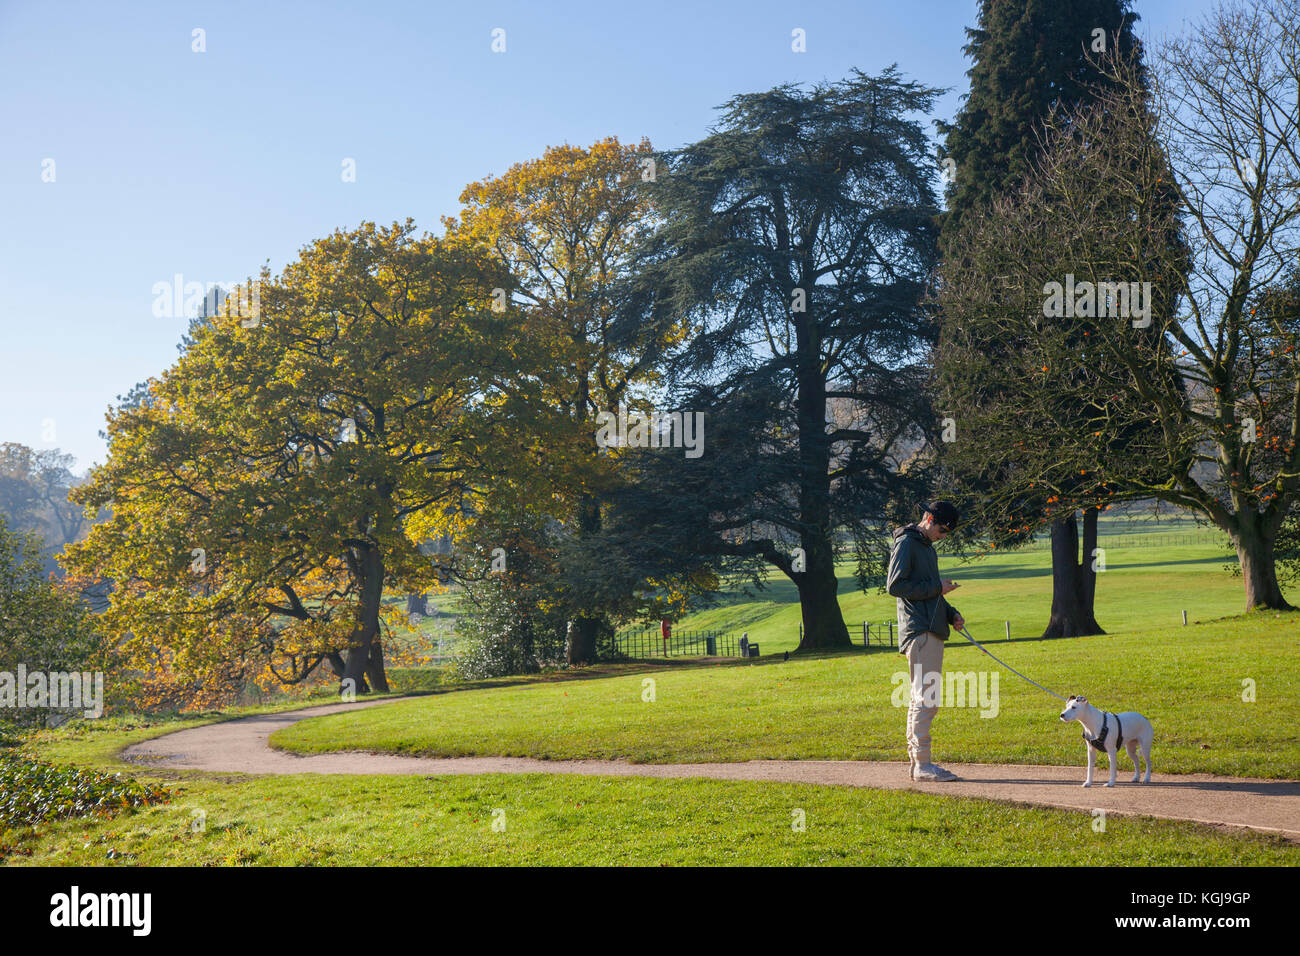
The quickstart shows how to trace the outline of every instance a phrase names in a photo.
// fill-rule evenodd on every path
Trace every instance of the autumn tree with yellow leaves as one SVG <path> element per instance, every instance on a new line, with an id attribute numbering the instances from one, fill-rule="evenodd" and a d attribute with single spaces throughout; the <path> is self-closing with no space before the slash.
<path id="1" fill-rule="evenodd" d="M 612 615 L 632 613 L 638 573 L 612 574 L 593 544 L 602 529 L 607 500 L 620 483 L 620 458 L 636 449 L 602 449 L 596 444 L 597 415 L 650 399 L 659 376 L 654 363 L 665 347 L 685 334 L 682 322 L 615 339 L 611 333 L 628 285 L 636 251 L 652 230 L 653 220 L 643 185 L 656 177 L 656 159 L 647 140 L 627 146 L 611 136 L 586 148 L 568 145 L 548 148 L 541 158 L 515 164 L 505 174 L 473 183 L 463 191 L 460 217 L 444 219 L 448 242 L 487 251 L 514 279 L 512 303 L 518 317 L 520 341 L 527 342 L 544 411 L 559 416 L 567 425 L 549 424 L 537 452 L 552 480 L 549 498 L 526 524 L 547 517 L 555 523 L 551 544 L 532 551 L 529 564 L 549 578 L 550 602 L 563 607 L 571 623 L 566 654 L 569 664 L 596 660 L 598 636 L 610 633 Z M 508 480 L 509 470 L 481 503 L 480 547 L 517 535 L 499 523 L 501 514 L 521 514 L 517 484 Z M 535 591 L 536 581 L 519 581 L 520 592 Z"/>
<path id="2" fill-rule="evenodd" d="M 529 397 L 510 333 L 510 310 L 493 312 L 494 291 L 511 289 L 512 279 L 497 263 L 463 244 L 416 236 L 410 220 L 382 229 L 369 222 L 312 243 L 276 277 L 263 270 L 257 313 L 228 309 L 197 326 L 177 364 L 149 382 L 143 400 L 109 413 L 109 455 L 73 497 L 93 511 L 111 505 L 112 514 L 66 556 L 72 570 L 111 579 L 115 587 L 102 625 L 120 636 L 137 669 L 165 668 L 199 680 L 267 668 L 284 684 L 303 681 L 325 663 L 348 689 L 385 691 L 383 595 L 435 588 L 440 568 L 418 546 L 460 519 L 477 480 L 519 453 L 516 430 L 502 426 Z"/>

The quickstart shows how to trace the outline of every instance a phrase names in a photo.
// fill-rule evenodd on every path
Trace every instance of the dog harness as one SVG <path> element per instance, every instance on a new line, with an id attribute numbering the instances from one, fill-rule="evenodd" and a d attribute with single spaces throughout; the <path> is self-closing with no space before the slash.
<path id="1" fill-rule="evenodd" d="M 1106 712 L 1103 712 L 1103 725 L 1097 737 L 1092 738 L 1088 737 L 1086 731 L 1081 735 L 1086 742 L 1090 744 L 1100 752 L 1106 752 L 1104 741 L 1107 735 L 1108 729 L 1108 716 Z M 1117 731 L 1118 737 L 1116 747 L 1117 751 L 1123 745 L 1122 726 L 1118 715 L 1116 715 Z"/>

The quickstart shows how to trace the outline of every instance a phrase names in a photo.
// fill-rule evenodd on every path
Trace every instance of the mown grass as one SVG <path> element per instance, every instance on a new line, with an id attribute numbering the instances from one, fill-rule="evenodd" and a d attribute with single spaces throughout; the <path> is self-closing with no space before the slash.
<path id="1" fill-rule="evenodd" d="M 172 805 L 139 810 L 113 820 L 58 821 L 19 847 L 6 863 L 61 866 L 110 865 L 837 865 L 1293 865 L 1300 861 L 1300 847 L 1269 835 L 1222 831 L 1198 825 L 1109 815 L 1103 833 L 1094 832 L 1091 814 L 908 792 L 887 792 L 807 785 L 698 780 L 656 780 L 535 775 L 486 775 L 470 777 L 308 777 L 247 778 L 230 783 L 196 779 Z M 804 832 L 795 830 L 796 810 L 803 810 Z"/>
<path id="2" fill-rule="evenodd" d="M 734 781 L 495 775 L 467 777 L 253 777 L 143 769 L 131 766 L 141 781 L 166 781 L 178 794 L 171 804 L 129 811 L 112 820 L 82 818 L 43 823 L 37 830 L 9 834 L 8 864 L 73 865 L 669 864 L 676 865 L 964 864 L 969 865 L 1296 865 L 1299 847 L 1273 836 L 1111 814 L 1099 834 L 1090 814 L 912 792 Z M 457 685 L 419 669 L 397 672 L 394 687 L 434 693 L 415 701 L 300 723 L 277 734 L 274 742 L 304 751 L 356 748 L 427 754 L 489 754 L 624 758 L 642 761 L 742 760 L 754 758 L 903 759 L 903 712 L 889 703 L 904 658 L 890 652 L 834 654 L 783 663 L 773 656 L 797 643 L 798 606 L 792 587 L 778 583 L 757 599 L 701 612 L 678 625 L 749 631 L 765 650 L 761 662 L 714 665 L 610 665 L 564 673 Z M 1202 771 L 1291 779 L 1300 777 L 1297 615 L 1253 615 L 1209 621 L 1242 608 L 1241 582 L 1221 569 L 1227 554 L 1206 544 L 1178 548 L 1107 549 L 1107 573 L 1098 584 L 1098 618 L 1111 635 L 1067 641 L 1002 643 L 1002 620 L 1010 620 L 1016 638 L 1041 632 L 1050 600 L 1049 558 L 1041 551 L 1004 555 L 964 567 L 944 557 L 942 571 L 966 585 L 953 596 L 975 634 L 1008 662 L 1062 693 L 1085 693 L 1100 706 L 1143 710 L 1156 724 L 1156 772 Z M 936 759 L 1082 765 L 1078 729 L 1056 720 L 1058 704 L 954 638 L 945 659 L 947 670 L 999 670 L 999 715 L 985 720 L 976 709 L 946 708 L 936 721 Z M 122 770 L 117 754 L 127 743 L 214 720 L 326 702 L 322 699 L 196 715 L 104 718 L 34 735 L 27 742 L 49 759 Z M 841 569 L 841 604 L 851 622 L 892 618 L 893 598 L 854 591 L 848 565 Z M 1241 680 L 1255 680 L 1257 702 L 1243 703 Z M 806 814 L 806 833 L 791 828 L 796 808 Z M 1205 625 L 1177 626 L 1182 608 Z M 495 809 L 504 810 L 505 831 L 492 830 Z M 654 679 L 654 702 L 643 701 L 645 678 Z"/>
<path id="3" fill-rule="evenodd" d="M 75 818 L 5 835 L 5 865 L 128 865 L 854 865 L 1297 865 L 1300 848 L 1275 836 L 1111 814 L 1099 834 L 1091 814 L 913 792 L 732 781 L 509 775 L 461 777 L 266 777 L 144 769 L 132 765 L 134 776 L 143 781 L 164 781 L 176 793 L 169 805 L 124 812 L 115 819 Z M 224 713 L 189 719 L 119 719 L 46 733 L 40 748 L 47 757 L 120 769 L 116 754 L 128 743 L 234 715 Z M 644 678 L 640 675 L 537 685 L 534 689 L 570 693 L 585 685 Z M 699 670 L 680 666 L 659 671 L 658 678 L 686 676 Z M 464 698 L 526 688 L 497 687 L 466 692 Z M 806 832 L 793 830 L 794 810 L 804 810 Z M 495 809 L 504 810 L 505 832 L 492 830 Z"/>
<path id="4" fill-rule="evenodd" d="M 5 836 L 8 865 L 772 865 L 898 864 L 907 865 L 1297 865 L 1299 848 L 1274 836 L 1110 814 L 1104 833 L 1094 832 L 1091 814 L 918 793 L 756 782 L 494 775 L 467 777 L 257 777 L 135 769 L 138 779 L 166 782 L 178 794 L 169 805 L 125 812 L 115 819 L 66 819 Z M 596 714 L 586 736 L 609 734 L 603 698 L 632 692 L 639 707 L 659 708 L 667 697 L 678 705 L 655 711 L 663 752 L 692 744 L 681 707 L 718 681 L 720 698 L 743 690 L 761 711 L 802 699 L 826 682 L 831 703 L 838 694 L 860 701 L 862 675 L 902 658 L 888 654 L 756 665 L 608 667 L 608 676 L 550 675 L 515 684 L 507 680 L 360 712 L 377 716 L 400 708 L 478 702 L 497 710 L 504 730 L 550 699 L 553 712 L 576 716 L 595 703 Z M 121 769 L 115 755 L 127 743 L 188 726 L 284 706 L 183 718 L 113 718 L 43 733 L 35 743 L 47 757 Z M 1232 661 L 1253 648 L 1260 691 L 1255 718 L 1271 707 L 1273 689 L 1293 703 L 1296 696 L 1269 647 L 1284 651 L 1296 619 L 1289 617 L 1223 622 L 1247 647 L 1205 636 L 1179 644 L 1174 659 L 1193 662 L 1212 652 Z M 856 733 L 850 707 L 835 715 L 818 706 L 815 726 L 793 726 L 780 739 L 810 744 L 828 733 L 825 721 Z M 1278 756 L 1294 770 L 1294 739 L 1283 745 L 1271 718 L 1253 722 L 1260 747 L 1281 746 Z M 995 646 L 1019 652 L 1037 649 L 1047 661 L 1084 641 Z M 656 680 L 656 702 L 641 703 L 641 680 Z M 494 809 L 504 810 L 505 832 L 492 831 Z M 805 811 L 806 833 L 792 829 L 796 808 Z M 1063 727 L 1048 713 L 1053 730 L 1074 741 L 1075 731 Z M 953 710 L 939 718 L 962 715 L 981 722 L 976 712 Z M 500 709 L 513 694 L 522 710 Z M 1221 713 L 1206 715 L 1218 728 L 1226 722 Z M 1174 632 L 1190 639 L 1205 626 Z M 1244 636 L 1253 626 L 1258 634 L 1254 646 Z M 626 755 L 594 748 L 596 756 Z M 581 737 L 582 720 L 568 731 Z"/>
<path id="5" fill-rule="evenodd" d="M 355 749 L 435 756 L 480 755 L 532 756 L 549 759 L 608 758 L 650 763 L 784 759 L 904 760 L 905 695 L 901 682 L 906 660 L 892 651 L 668 669 L 652 675 L 654 701 L 646 702 L 646 675 L 436 694 L 388 706 L 301 721 L 272 735 L 271 745 L 302 753 Z M 990 650 L 1027 675 L 1062 694 L 1081 693 L 1102 709 L 1142 711 L 1155 725 L 1154 766 L 1158 772 L 1202 772 L 1300 780 L 1300 668 L 1296 668 L 1300 614 L 1268 612 L 1200 624 L 1076 639 L 991 644 Z M 945 707 L 934 721 L 935 759 L 952 761 L 1076 765 L 1085 757 L 1078 725 L 1059 722 L 1060 702 L 1015 677 L 956 636 L 945 651 L 945 671 L 983 671 L 998 674 L 997 715 L 984 717 L 980 707 Z M 1243 701 L 1245 680 L 1254 681 L 1255 702 Z"/>
<path id="6" fill-rule="evenodd" d="M 1180 624 L 1183 609 L 1191 620 L 1208 620 L 1243 612 L 1245 602 L 1241 577 L 1224 568 L 1236 565 L 1235 555 L 1218 529 L 1197 526 L 1187 515 L 1166 517 L 1157 522 L 1120 513 L 1102 516 L 1099 522 L 1099 546 L 1105 550 L 1105 572 L 1098 580 L 1096 616 L 1104 630 L 1136 630 Z M 940 549 L 940 572 L 964 585 L 951 596 L 976 638 L 1003 637 L 1008 622 L 1014 639 L 1039 637 L 1047 623 L 1051 600 L 1051 560 L 1046 537 L 1029 548 L 973 559 Z M 794 585 L 780 573 L 771 573 L 763 589 L 747 592 L 739 586 L 724 588 L 714 605 L 687 615 L 675 625 L 676 630 L 716 630 L 737 636 L 746 631 L 766 656 L 796 649 L 802 613 Z M 837 565 L 840 607 L 855 640 L 860 640 L 862 622 L 878 623 L 896 618 L 896 600 L 878 589 L 861 592 L 854 577 L 855 565 L 848 560 Z M 449 590 L 429 595 L 429 607 L 440 614 L 439 619 L 425 618 L 419 625 L 427 636 L 442 628 L 449 634 L 451 648 L 461 641 L 452 628 L 463 610 L 459 591 Z M 1153 547 L 1138 545 L 1151 539 L 1170 543 Z M 1217 545 L 1203 540 L 1208 534 L 1222 539 Z M 628 626 L 631 630 L 656 626 L 643 623 Z"/>
<path id="7" fill-rule="evenodd" d="M 1105 631 L 1130 631 L 1181 625 L 1181 612 L 1186 609 L 1189 621 L 1214 619 L 1242 613 L 1245 603 L 1242 579 L 1224 568 L 1236 563 L 1235 554 L 1223 546 L 1197 542 L 1207 531 L 1185 524 L 1148 525 L 1151 535 L 1166 539 L 1187 538 L 1188 543 L 1154 547 L 1136 547 L 1134 534 L 1106 534 L 1107 529 L 1130 532 L 1141 526 L 1102 519 L 1098 545 L 1105 550 L 1105 572 L 1099 575 L 1096 597 L 1096 618 Z M 968 561 L 940 549 L 940 574 L 963 585 L 949 596 L 976 639 L 1003 638 L 1009 622 L 1013 639 L 1037 638 L 1048 622 L 1052 593 L 1051 560 L 1048 550 L 1038 547 Z M 751 640 L 760 643 L 764 657 L 798 647 L 801 612 L 796 587 L 781 575 L 772 574 L 763 590 L 748 595 L 733 589 L 721 595 L 722 605 L 690 614 L 675 626 L 680 630 L 710 629 L 737 634 L 748 631 Z M 839 604 L 855 640 L 861 641 L 861 624 L 896 620 L 896 599 L 876 589 L 863 593 L 855 582 L 853 563 L 838 564 Z"/>

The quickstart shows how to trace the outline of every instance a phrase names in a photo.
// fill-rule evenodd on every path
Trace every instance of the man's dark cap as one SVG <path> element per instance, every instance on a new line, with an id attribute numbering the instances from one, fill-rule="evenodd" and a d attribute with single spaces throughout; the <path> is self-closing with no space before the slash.
<path id="1" fill-rule="evenodd" d="M 937 500 L 929 502 L 923 506 L 923 512 L 927 512 L 933 516 L 935 522 L 944 526 L 951 531 L 956 528 L 960 518 L 958 510 L 952 503 L 946 500 Z"/>

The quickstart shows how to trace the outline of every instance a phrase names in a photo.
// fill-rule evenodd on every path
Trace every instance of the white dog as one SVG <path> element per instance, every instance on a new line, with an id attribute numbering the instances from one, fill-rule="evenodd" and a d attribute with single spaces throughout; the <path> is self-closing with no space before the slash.
<path id="1" fill-rule="evenodd" d="M 1104 749 L 1108 755 L 1110 774 L 1106 787 L 1113 787 L 1116 781 L 1118 748 L 1123 744 L 1135 766 L 1132 782 L 1137 783 L 1141 774 L 1136 752 L 1140 744 L 1146 768 L 1143 784 L 1151 781 L 1151 750 L 1153 739 L 1153 727 L 1147 719 L 1137 712 L 1107 713 L 1089 705 L 1085 696 L 1071 696 L 1059 718 L 1063 721 L 1078 720 L 1085 729 L 1083 734 L 1087 755 L 1087 775 L 1082 787 L 1089 787 L 1092 783 L 1097 751 Z"/>

